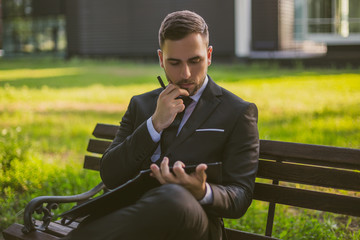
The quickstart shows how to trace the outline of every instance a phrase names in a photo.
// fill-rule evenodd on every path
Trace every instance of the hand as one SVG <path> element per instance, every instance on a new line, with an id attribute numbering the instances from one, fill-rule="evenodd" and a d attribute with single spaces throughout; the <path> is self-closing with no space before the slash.
<path id="1" fill-rule="evenodd" d="M 152 122 L 155 129 L 159 133 L 170 125 L 174 120 L 177 114 L 178 113 L 184 111 L 185 107 L 182 99 L 175 99 L 180 95 L 184 96 L 188 96 L 190 94 L 184 89 L 182 89 L 177 86 L 173 84 L 169 84 L 163 92 L 159 96 L 157 102 L 157 106 L 155 112 L 152 117 Z"/>
<path id="2" fill-rule="evenodd" d="M 150 166 L 152 172 L 151 176 L 155 177 L 161 184 L 173 183 L 178 184 L 186 188 L 197 200 L 201 200 L 205 196 L 206 192 L 206 179 L 207 177 L 205 171 L 207 168 L 207 164 L 199 164 L 196 168 L 195 172 L 188 174 L 184 171 L 185 164 L 180 161 L 175 162 L 173 169 L 173 173 L 171 173 L 168 165 L 169 161 L 168 157 L 164 157 L 164 158 L 160 165 L 160 169 L 155 163 Z"/>

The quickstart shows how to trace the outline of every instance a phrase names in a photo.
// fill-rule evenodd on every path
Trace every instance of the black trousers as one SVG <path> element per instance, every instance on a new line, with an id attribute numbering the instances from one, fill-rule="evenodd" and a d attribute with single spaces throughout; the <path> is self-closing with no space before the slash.
<path id="1" fill-rule="evenodd" d="M 151 190 L 133 205 L 118 210 L 97 219 L 82 224 L 63 239 L 69 239 L 80 240 L 84 239 L 109 240 L 139 240 L 143 239 L 156 240 L 168 239 L 175 240 L 203 240 L 208 239 L 209 220 L 201 205 L 198 202 L 186 189 L 179 185 L 173 184 L 167 184 Z"/>

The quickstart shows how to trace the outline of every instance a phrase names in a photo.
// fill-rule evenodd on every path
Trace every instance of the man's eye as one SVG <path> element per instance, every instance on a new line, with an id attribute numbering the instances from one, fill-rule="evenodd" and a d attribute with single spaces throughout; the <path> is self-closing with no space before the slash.
<path id="1" fill-rule="evenodd" d="M 175 66 L 179 64 L 179 62 L 170 62 L 170 65 Z"/>
<path id="2" fill-rule="evenodd" d="M 201 59 L 195 59 L 191 60 L 191 63 L 194 64 L 199 63 Z"/>

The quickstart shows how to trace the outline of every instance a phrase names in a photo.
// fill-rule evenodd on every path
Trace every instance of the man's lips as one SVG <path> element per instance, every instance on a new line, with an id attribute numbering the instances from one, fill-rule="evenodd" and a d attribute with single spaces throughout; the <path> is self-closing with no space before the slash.
<path id="1" fill-rule="evenodd" d="M 192 84 L 194 83 L 181 83 L 183 84 L 179 84 L 180 88 L 188 88 L 194 85 Z"/>

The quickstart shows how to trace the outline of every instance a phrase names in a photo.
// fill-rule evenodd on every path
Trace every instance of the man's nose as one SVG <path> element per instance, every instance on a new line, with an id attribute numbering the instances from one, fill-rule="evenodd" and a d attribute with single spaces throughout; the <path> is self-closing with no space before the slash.
<path id="1" fill-rule="evenodd" d="M 190 67 L 186 64 L 185 63 L 181 71 L 181 76 L 183 79 L 187 79 L 190 78 L 191 74 Z"/>

